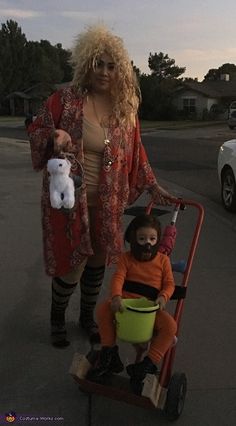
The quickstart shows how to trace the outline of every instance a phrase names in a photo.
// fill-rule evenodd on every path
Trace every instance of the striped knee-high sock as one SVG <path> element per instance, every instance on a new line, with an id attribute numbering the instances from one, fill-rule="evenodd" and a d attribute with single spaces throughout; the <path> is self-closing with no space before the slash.
<path id="1" fill-rule="evenodd" d="M 80 280 L 81 288 L 81 306 L 80 317 L 81 325 L 89 332 L 89 328 L 96 326 L 94 322 L 94 312 L 97 300 L 99 295 L 103 280 L 105 271 L 105 266 L 95 267 L 91 267 L 86 265 Z"/>
<path id="2" fill-rule="evenodd" d="M 68 346 L 69 343 L 66 339 L 65 316 L 65 312 L 69 302 L 69 300 L 75 289 L 78 283 L 71 284 L 65 283 L 62 279 L 58 277 L 54 277 L 52 281 L 52 293 L 51 316 L 51 330 L 52 344 L 59 347 Z"/>

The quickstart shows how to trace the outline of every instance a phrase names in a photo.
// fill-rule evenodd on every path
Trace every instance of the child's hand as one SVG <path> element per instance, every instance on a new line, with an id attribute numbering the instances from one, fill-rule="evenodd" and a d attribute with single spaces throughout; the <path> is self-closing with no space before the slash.
<path id="1" fill-rule="evenodd" d="M 124 309 L 122 304 L 122 300 L 121 296 L 115 296 L 112 298 L 111 305 L 111 309 L 113 313 L 120 312 L 118 311 L 122 312 Z"/>
<path id="2" fill-rule="evenodd" d="M 159 304 L 160 310 L 163 310 L 165 308 L 166 302 L 164 297 L 163 296 L 159 296 L 156 300 L 156 304 Z"/>

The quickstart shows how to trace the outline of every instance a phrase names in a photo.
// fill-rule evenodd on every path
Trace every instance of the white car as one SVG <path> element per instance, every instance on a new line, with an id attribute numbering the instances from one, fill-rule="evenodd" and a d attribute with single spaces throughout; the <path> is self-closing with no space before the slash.
<path id="1" fill-rule="evenodd" d="M 236 212 L 236 139 L 232 139 L 222 144 L 219 150 L 218 157 L 218 174 L 221 185 L 221 196 L 223 204 L 226 210 L 233 212 Z"/>

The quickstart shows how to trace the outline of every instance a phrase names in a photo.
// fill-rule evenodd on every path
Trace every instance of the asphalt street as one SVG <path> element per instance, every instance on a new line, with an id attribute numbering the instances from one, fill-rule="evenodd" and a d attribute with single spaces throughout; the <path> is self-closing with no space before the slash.
<path id="1" fill-rule="evenodd" d="M 98 396 L 81 393 L 68 372 L 74 353 L 78 351 L 86 353 L 89 346 L 78 325 L 79 288 L 73 296 L 67 316 L 71 345 L 63 351 L 57 350 L 49 345 L 50 279 L 44 275 L 41 243 L 40 202 L 41 175 L 32 170 L 28 143 L 1 135 L 0 140 L 1 165 L 0 170 L 1 185 L 0 190 L 0 233 L 1 237 L 0 256 L 1 285 L 0 290 L 1 309 L 0 313 L 1 333 L 0 374 L 1 379 L 0 424 L 7 424 L 4 420 L 6 412 L 14 411 L 18 417 L 41 417 L 44 424 L 62 424 L 66 426 L 120 426 L 121 422 L 128 426 L 149 426 L 170 424 L 160 411 L 144 409 Z M 221 214 L 217 203 L 162 176 L 160 181 L 172 191 L 202 204 L 205 210 L 205 217 L 198 248 L 191 271 L 188 294 L 185 303 L 175 362 L 174 371 L 184 371 L 188 380 L 188 389 L 184 411 L 177 424 L 181 426 L 234 426 L 236 422 L 236 367 L 235 358 L 236 342 L 235 325 L 236 267 L 235 260 L 236 232 L 235 221 Z M 189 252 L 196 215 L 195 210 L 190 208 L 180 214 L 177 225 L 178 235 L 176 246 L 172 256 L 174 260 L 186 258 Z M 127 345 L 121 345 L 121 354 L 125 363 L 132 361 L 132 353 Z M 106 291 L 112 269 L 107 270 L 102 298 Z M 26 420 L 19 423 L 38 425 L 40 421 Z M 162 217 L 163 223 L 168 222 L 170 214 Z M 139 204 L 146 204 L 146 198 L 142 197 Z M 130 219 L 126 216 L 125 223 Z"/>
<path id="2" fill-rule="evenodd" d="M 149 133 L 143 135 L 143 141 L 152 165 L 157 169 L 157 176 L 175 183 L 201 195 L 213 201 L 220 206 L 221 205 L 220 186 L 217 171 L 217 167 L 218 151 L 221 144 L 225 141 L 234 138 L 236 134 L 235 131 L 230 130 L 223 124 L 204 128 L 187 129 L 183 130 L 161 130 Z"/>

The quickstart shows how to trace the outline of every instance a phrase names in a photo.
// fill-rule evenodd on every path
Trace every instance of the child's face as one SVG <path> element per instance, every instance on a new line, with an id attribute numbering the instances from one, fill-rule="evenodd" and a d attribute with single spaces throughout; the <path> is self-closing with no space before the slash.
<path id="1" fill-rule="evenodd" d="M 149 244 L 152 246 L 156 244 L 158 240 L 157 232 L 156 229 L 149 227 L 142 227 L 138 229 L 136 233 L 136 239 L 138 244 L 142 245 Z"/>
<path id="2" fill-rule="evenodd" d="M 132 253 L 136 259 L 136 260 L 141 261 L 147 261 L 151 260 L 156 256 L 158 248 L 158 235 L 156 229 L 155 229 L 151 227 L 140 227 L 136 232 L 136 241 L 134 241 L 131 245 L 131 249 Z"/>

